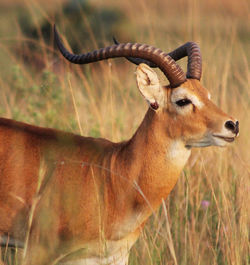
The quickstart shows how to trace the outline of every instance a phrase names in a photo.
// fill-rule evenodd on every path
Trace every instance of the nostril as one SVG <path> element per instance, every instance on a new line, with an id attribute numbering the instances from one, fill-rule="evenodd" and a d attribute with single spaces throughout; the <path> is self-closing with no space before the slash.
<path id="1" fill-rule="evenodd" d="M 240 122 L 236 121 L 236 129 L 235 133 L 238 134 L 239 132 L 239 123 Z"/>
<path id="2" fill-rule="evenodd" d="M 239 124 L 238 120 L 235 124 L 233 121 L 230 120 L 225 123 L 225 127 L 231 131 L 236 134 L 239 132 Z"/>

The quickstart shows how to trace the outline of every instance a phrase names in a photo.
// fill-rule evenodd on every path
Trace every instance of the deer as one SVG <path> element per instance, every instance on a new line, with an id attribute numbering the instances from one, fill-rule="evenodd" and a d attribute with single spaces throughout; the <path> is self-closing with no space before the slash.
<path id="1" fill-rule="evenodd" d="M 69 265 L 95 265 L 99 264 L 120 265 L 128 265 L 129 251 L 138 238 L 147 220 L 160 206 L 174 187 L 182 170 L 190 156 L 192 148 L 212 146 L 224 147 L 235 140 L 239 133 L 239 121 L 225 113 L 211 101 L 209 91 L 201 85 L 202 63 L 200 48 L 195 42 L 188 42 L 168 54 L 150 45 L 134 43 L 119 43 L 97 50 L 79 55 L 69 52 L 63 44 L 54 25 L 55 41 L 61 54 L 70 62 L 76 64 L 86 64 L 117 57 L 124 57 L 137 64 L 136 75 L 137 87 L 149 106 L 141 124 L 129 140 L 117 143 L 101 138 L 86 137 L 50 128 L 44 128 L 0 117 L 0 232 L 3 244 L 4 238 L 8 238 L 8 242 L 23 247 L 22 265 L 50 265 L 54 264 Z M 161 85 L 158 76 L 152 67 L 158 67 L 169 81 L 169 85 Z M 188 56 L 187 73 L 183 71 L 176 61 Z"/>

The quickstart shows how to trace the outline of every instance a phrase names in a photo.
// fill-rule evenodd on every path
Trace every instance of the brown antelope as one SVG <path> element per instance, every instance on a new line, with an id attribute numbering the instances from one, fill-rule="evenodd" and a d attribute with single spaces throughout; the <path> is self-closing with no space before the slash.
<path id="1" fill-rule="evenodd" d="M 224 146 L 233 141 L 239 132 L 238 121 L 224 113 L 211 101 L 209 92 L 200 84 L 201 72 L 201 55 L 197 44 L 190 42 L 167 54 L 151 46 L 131 43 L 118 44 L 85 54 L 75 56 L 65 49 L 55 28 L 55 40 L 63 56 L 72 63 L 84 64 L 115 57 L 124 57 L 135 58 L 136 63 L 143 61 L 136 69 L 138 89 L 149 104 L 148 110 L 141 124 L 130 140 L 119 143 L 113 143 L 107 140 L 80 136 L 47 128 L 42 128 L 3 118 L 0 119 L 0 234 L 5 238 L 10 238 L 10 242 L 24 243 L 23 265 L 73 264 L 78 265 L 109 264 L 118 265 L 127 265 L 129 250 L 136 240 L 147 219 L 168 195 L 175 185 L 178 177 L 189 157 L 192 147 Z M 161 86 L 156 73 L 147 64 L 159 67 L 171 83 L 167 86 Z M 185 56 L 188 56 L 187 74 L 174 62 Z"/>

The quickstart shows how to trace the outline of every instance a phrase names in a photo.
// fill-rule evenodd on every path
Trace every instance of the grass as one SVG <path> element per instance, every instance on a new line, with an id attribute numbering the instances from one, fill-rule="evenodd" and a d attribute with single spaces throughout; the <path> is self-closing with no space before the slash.
<path id="1" fill-rule="evenodd" d="M 121 59 L 102 62 L 86 66 L 69 65 L 55 52 L 51 39 L 42 31 L 48 25 L 52 25 L 55 20 L 61 32 L 76 51 L 93 49 L 103 44 L 107 45 L 112 43 L 110 36 L 114 35 L 121 41 L 134 41 L 152 44 L 168 52 L 189 40 L 197 41 L 200 45 L 203 57 L 203 74 L 202 83 L 211 92 L 213 100 L 226 112 L 239 119 L 240 125 L 240 136 L 235 143 L 225 149 L 213 147 L 194 150 L 175 188 L 156 214 L 150 218 L 145 229 L 130 253 L 130 265 L 144 264 L 149 265 L 196 264 L 243 265 L 250 264 L 249 247 L 249 229 L 250 217 L 249 208 L 250 180 L 249 176 L 250 146 L 249 134 L 250 126 L 248 115 L 250 104 L 249 75 L 249 7 L 247 0 L 200 1 L 196 0 L 159 1 L 139 0 L 104 1 L 96 0 L 90 4 L 92 12 L 90 16 L 83 7 L 80 11 L 80 21 L 74 21 L 63 7 L 62 2 L 56 2 L 55 7 L 51 7 L 49 1 L 24 1 L 11 5 L 4 2 L 0 12 L 0 115 L 38 125 L 51 127 L 95 137 L 104 137 L 114 141 L 128 139 L 139 125 L 146 110 L 146 105 L 136 88 L 134 73 L 135 67 Z M 119 14 L 107 27 L 93 24 L 93 17 L 103 18 L 103 10 Z M 9 250 L 2 249 L 2 257 L 7 261 Z M 183 60 L 179 63 L 184 68 L 187 60 Z M 32 28 L 35 33 L 28 35 Z M 167 83 L 163 77 L 162 82 Z"/>

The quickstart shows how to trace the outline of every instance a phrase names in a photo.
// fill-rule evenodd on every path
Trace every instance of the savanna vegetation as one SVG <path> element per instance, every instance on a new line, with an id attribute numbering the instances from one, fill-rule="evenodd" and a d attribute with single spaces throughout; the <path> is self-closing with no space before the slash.
<path id="1" fill-rule="evenodd" d="M 250 263 L 249 247 L 250 201 L 250 140 L 249 136 L 250 126 L 248 114 L 250 109 L 249 68 L 249 33 L 249 1 L 243 0 L 200 1 L 196 0 L 155 1 L 145 0 L 105 0 L 65 0 L 61 1 L 35 0 L 1 0 L 0 5 L 0 116 L 14 119 L 37 125 L 61 129 L 83 135 L 107 138 L 113 141 L 119 141 L 127 139 L 132 135 L 144 116 L 147 106 L 136 87 L 134 72 L 136 68 L 124 59 L 109 60 L 84 66 L 71 65 L 62 58 L 54 47 L 52 26 L 55 22 L 66 44 L 76 53 L 92 50 L 112 43 L 112 36 L 116 36 L 120 42 L 137 42 L 151 44 L 168 52 L 188 41 L 192 40 L 199 43 L 203 57 L 203 73 L 202 84 L 211 91 L 212 98 L 224 111 L 239 119 L 240 125 L 240 136 L 229 148 L 212 147 L 194 150 L 175 188 L 159 210 L 152 215 L 139 239 L 131 251 L 129 264 L 186 265 L 194 264 L 207 265 L 241 265 Z M 16 259 L 20 249 L 9 250 L 3 246 L 1 250 L 2 259 L 9 264 L 17 264 Z M 185 58 L 180 63 L 184 69 L 186 65 Z M 163 84 L 168 83 L 161 74 Z"/>

